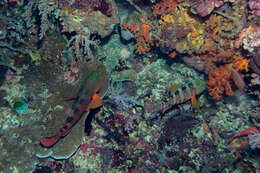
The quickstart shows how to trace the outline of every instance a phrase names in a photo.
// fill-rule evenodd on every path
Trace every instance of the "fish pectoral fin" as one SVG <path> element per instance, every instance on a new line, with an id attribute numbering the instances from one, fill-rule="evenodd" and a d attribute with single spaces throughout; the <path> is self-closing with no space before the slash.
<path id="1" fill-rule="evenodd" d="M 99 95 L 95 93 L 92 97 L 92 100 L 89 106 L 89 108 L 94 109 L 100 107 L 102 104 L 102 100 Z"/>
<path id="2" fill-rule="evenodd" d="M 193 108 L 198 109 L 200 108 L 200 106 L 195 94 L 192 94 L 191 99 L 191 103 Z"/>

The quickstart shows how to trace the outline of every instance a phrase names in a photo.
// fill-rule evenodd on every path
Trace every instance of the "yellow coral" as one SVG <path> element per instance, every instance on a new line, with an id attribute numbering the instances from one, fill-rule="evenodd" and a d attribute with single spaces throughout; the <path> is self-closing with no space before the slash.
<path id="1" fill-rule="evenodd" d="M 178 18 L 178 22 L 179 24 L 183 23 L 183 18 L 181 17 Z"/>
<path id="2" fill-rule="evenodd" d="M 162 26 L 166 24 L 167 23 L 174 24 L 175 22 L 174 17 L 172 15 L 168 14 L 160 17 L 162 18 L 159 20 L 159 24 Z"/>
<path id="3" fill-rule="evenodd" d="M 200 24 L 199 26 L 198 24 L 198 28 L 195 28 L 193 24 L 191 24 L 192 31 L 191 32 L 187 34 L 187 38 L 193 47 L 196 47 L 196 49 L 199 49 L 202 45 L 204 41 L 204 37 L 203 34 L 204 32 L 203 25 Z"/>

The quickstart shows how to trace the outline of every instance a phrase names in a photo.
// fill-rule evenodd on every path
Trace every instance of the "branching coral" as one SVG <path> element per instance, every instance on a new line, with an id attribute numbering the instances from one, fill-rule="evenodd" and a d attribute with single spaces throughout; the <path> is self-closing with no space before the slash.
<path id="1" fill-rule="evenodd" d="M 226 95 L 233 95 L 234 93 L 233 89 L 232 91 L 231 80 L 231 68 L 228 66 L 230 65 L 224 65 L 214 69 L 210 72 L 208 76 L 207 87 L 209 94 L 209 95 L 213 97 L 214 99 L 219 100 L 222 98 L 222 94 L 225 92 Z"/>
<path id="2" fill-rule="evenodd" d="M 90 49 L 90 47 L 91 45 L 97 47 L 98 47 L 98 45 L 95 41 L 90 39 L 90 32 L 86 26 L 85 29 L 85 30 L 71 38 L 70 42 L 69 40 L 69 45 L 71 45 L 74 50 L 75 54 L 78 59 L 82 59 L 82 55 L 89 55 L 87 56 L 91 57 L 92 53 Z M 82 47 L 82 52 L 81 50 Z"/>
<path id="3" fill-rule="evenodd" d="M 25 21 L 28 28 L 30 28 L 34 25 L 31 24 L 36 20 L 34 15 L 32 14 L 36 11 L 40 13 L 39 14 L 41 19 L 40 29 L 39 38 L 42 39 L 47 31 L 48 30 L 51 28 L 53 28 L 53 24 L 54 23 L 50 22 L 50 19 L 54 18 L 54 17 L 57 12 L 57 10 L 55 4 L 56 3 L 55 0 L 30 0 L 32 1 L 28 1 L 27 8 L 25 9 L 27 9 L 24 15 L 26 19 Z"/>

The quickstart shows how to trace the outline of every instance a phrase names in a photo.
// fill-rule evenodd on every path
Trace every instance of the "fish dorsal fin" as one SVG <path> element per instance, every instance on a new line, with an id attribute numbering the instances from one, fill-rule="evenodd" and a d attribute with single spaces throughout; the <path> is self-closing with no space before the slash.
<path id="1" fill-rule="evenodd" d="M 191 103 L 193 108 L 195 109 L 199 109 L 200 107 L 199 103 L 196 97 L 195 93 L 193 93 L 191 97 Z"/>
<path id="2" fill-rule="evenodd" d="M 92 98 L 89 108 L 94 109 L 100 107 L 102 104 L 102 100 L 99 95 L 95 93 L 92 97 Z"/>

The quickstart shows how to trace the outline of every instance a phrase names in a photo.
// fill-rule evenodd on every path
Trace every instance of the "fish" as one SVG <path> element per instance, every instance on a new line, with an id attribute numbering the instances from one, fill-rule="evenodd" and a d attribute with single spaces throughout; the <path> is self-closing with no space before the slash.
<path id="1" fill-rule="evenodd" d="M 197 79 L 193 79 L 183 84 L 172 93 L 172 98 L 165 103 L 160 105 L 158 110 L 157 111 L 157 112 L 161 112 L 163 114 L 173 106 L 176 105 L 181 104 L 190 100 L 191 100 L 193 109 L 194 108 L 197 109 L 199 108 L 199 104 L 196 98 L 196 96 L 200 94 L 204 91 L 206 87 L 206 83 L 204 79 L 200 78 L 195 78 Z"/>
<path id="2" fill-rule="evenodd" d="M 104 77 L 106 74 L 105 66 L 104 66 L 100 64 L 96 69 L 96 70 L 89 74 L 84 80 L 81 85 L 76 97 L 73 97 L 68 100 L 74 100 L 72 107 L 73 113 L 72 111 L 72 116 L 68 116 L 63 126 L 62 126 L 57 134 L 52 136 L 44 137 L 40 139 L 40 143 L 43 147 L 47 147 L 47 148 L 51 147 L 55 144 L 62 138 L 63 138 L 68 135 L 73 127 L 80 119 L 84 114 L 84 113 L 90 109 L 94 109 L 102 105 L 102 101 L 98 93 L 100 92 L 102 85 L 104 82 Z"/>

